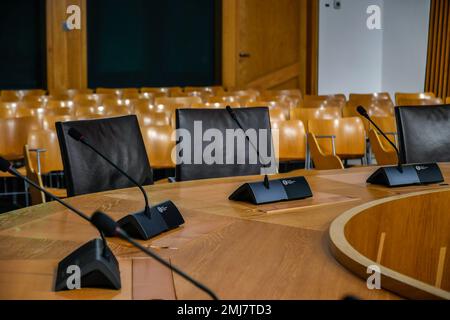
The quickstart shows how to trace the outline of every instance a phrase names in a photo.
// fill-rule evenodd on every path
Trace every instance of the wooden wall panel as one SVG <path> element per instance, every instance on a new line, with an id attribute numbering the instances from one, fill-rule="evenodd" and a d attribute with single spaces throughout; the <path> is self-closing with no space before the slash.
<path id="1" fill-rule="evenodd" d="M 46 0 L 47 46 L 47 76 L 48 90 L 51 92 L 71 88 L 87 88 L 87 49 L 86 0 Z M 81 10 L 81 30 L 65 30 L 63 26 L 69 15 L 66 12 L 68 5 L 78 5 Z"/>
<path id="2" fill-rule="evenodd" d="M 450 49 L 450 5 L 448 0 L 431 0 L 429 31 L 429 37 L 425 91 L 430 92 L 434 92 L 438 97 L 443 98 L 450 96 L 450 65 L 449 61 Z"/>

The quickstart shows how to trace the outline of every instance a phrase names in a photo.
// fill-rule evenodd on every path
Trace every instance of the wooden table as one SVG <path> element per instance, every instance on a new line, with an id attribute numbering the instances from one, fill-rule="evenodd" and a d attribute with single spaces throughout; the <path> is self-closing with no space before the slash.
<path id="1" fill-rule="evenodd" d="M 383 290 L 368 290 L 364 281 L 339 264 L 331 254 L 328 232 L 331 222 L 347 210 L 374 200 L 431 189 L 449 189 L 446 185 L 419 186 L 390 189 L 379 186 L 367 186 L 365 180 L 375 168 L 363 167 L 345 170 L 319 171 L 295 171 L 278 177 L 305 175 L 314 193 L 313 199 L 257 207 L 249 204 L 228 201 L 228 195 L 245 181 L 258 180 L 262 177 L 240 177 L 155 185 L 145 188 L 153 204 L 170 199 L 179 207 L 186 221 L 183 227 L 142 243 L 151 248 L 214 290 L 221 299 L 340 299 L 347 295 L 354 295 L 363 299 L 400 299 L 396 294 Z M 90 225 L 58 204 L 53 202 L 0 215 L 0 299 L 204 299 L 208 297 L 189 283 L 165 269 L 123 241 L 109 238 L 109 244 L 120 262 L 122 290 L 85 289 L 62 292 L 52 292 L 55 269 L 59 260 L 87 241 L 98 236 L 97 231 Z M 137 187 L 71 198 L 67 201 L 88 214 L 99 208 L 116 219 L 143 208 L 142 196 Z M 447 182 L 450 181 L 450 164 L 442 164 L 441 168 Z"/>

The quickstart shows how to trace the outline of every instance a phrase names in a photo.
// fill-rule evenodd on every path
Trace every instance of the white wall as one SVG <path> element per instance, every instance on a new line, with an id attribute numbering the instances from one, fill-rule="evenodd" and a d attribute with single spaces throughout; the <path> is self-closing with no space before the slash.
<path id="1" fill-rule="evenodd" d="M 382 6 L 383 0 L 341 0 L 341 9 L 337 10 L 333 8 L 333 0 L 320 0 L 319 35 L 319 93 L 323 94 L 359 92 L 377 92 L 381 90 L 382 74 L 382 30 L 376 30 L 372 31 L 368 29 L 366 24 L 367 16 L 366 11 L 368 6 L 374 4 Z M 330 7 L 324 7 L 329 2 Z"/>
<path id="2" fill-rule="evenodd" d="M 382 91 L 392 92 L 422 92 L 424 89 L 428 41 L 429 12 L 430 8 L 430 0 L 384 0 L 383 60 L 383 68 Z"/>
<path id="3" fill-rule="evenodd" d="M 333 8 L 333 0 L 320 0 L 319 37 L 319 94 L 343 93 L 348 94 L 352 92 L 359 93 L 387 91 L 392 94 L 396 91 L 423 91 L 425 75 L 430 0 L 341 0 L 341 9 L 337 10 Z M 379 5 L 382 13 L 382 30 L 369 30 L 366 23 L 368 16 L 366 12 L 369 5 Z M 331 7 L 324 7 L 328 3 Z"/>

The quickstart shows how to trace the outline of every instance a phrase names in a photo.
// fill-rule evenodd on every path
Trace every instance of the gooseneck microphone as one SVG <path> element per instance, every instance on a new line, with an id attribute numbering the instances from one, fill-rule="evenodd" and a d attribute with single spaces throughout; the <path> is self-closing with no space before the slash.
<path id="1" fill-rule="evenodd" d="M 183 271 L 175 266 L 172 265 L 165 260 L 161 257 L 139 243 L 130 238 L 128 234 L 110 217 L 103 212 L 97 211 L 92 215 L 91 220 L 92 224 L 107 234 L 110 234 L 120 238 L 128 242 L 146 254 L 159 262 L 163 265 L 176 273 L 210 296 L 214 300 L 219 300 L 216 294 L 206 286 L 194 279 Z"/>
<path id="2" fill-rule="evenodd" d="M 439 167 L 436 163 L 418 164 L 402 164 L 400 153 L 397 147 L 378 126 L 371 118 L 363 106 L 358 106 L 357 111 L 360 115 L 367 119 L 390 144 L 396 152 L 398 157 L 398 161 L 397 166 L 388 166 L 379 168 L 367 179 L 367 183 L 381 185 L 391 187 L 397 187 L 413 185 L 439 183 L 444 181 L 442 174 Z"/>
<path id="3" fill-rule="evenodd" d="M 362 116 L 368 120 L 378 131 L 387 141 L 394 149 L 396 152 L 398 158 L 398 162 L 397 166 L 399 171 L 401 172 L 403 171 L 400 153 L 397 147 L 387 136 L 378 126 L 371 118 L 364 107 L 362 106 L 358 106 L 357 108 L 357 112 Z"/>
<path id="4" fill-rule="evenodd" d="M 297 200 L 312 197 L 312 192 L 307 181 L 303 176 L 280 179 L 273 179 L 269 181 L 269 178 L 266 172 L 263 182 L 258 181 L 245 183 L 242 185 L 231 194 L 228 199 L 234 201 L 249 202 L 257 205 L 285 201 Z M 231 118 L 244 133 L 246 139 L 258 155 L 259 160 L 263 167 L 267 168 L 269 163 L 264 164 L 260 155 L 259 151 L 252 142 L 241 124 L 234 110 L 228 105 L 226 109 Z"/>
<path id="5" fill-rule="evenodd" d="M 77 130 L 71 127 L 68 132 L 69 136 L 75 140 L 80 142 L 89 148 L 113 167 L 118 171 L 130 181 L 139 188 L 144 197 L 145 202 L 145 206 L 144 210 L 146 214 L 150 216 L 150 211 L 148 197 L 145 191 L 141 185 L 124 171 L 109 159 L 96 148 L 90 144 L 84 136 Z"/>
<path id="6" fill-rule="evenodd" d="M 86 146 L 103 159 L 135 185 L 139 188 L 143 195 L 145 200 L 145 207 L 143 211 L 130 214 L 117 221 L 121 228 L 134 238 L 138 238 L 143 240 L 147 240 L 169 230 L 177 228 L 184 223 L 184 219 L 178 209 L 172 201 L 166 201 L 151 207 L 149 206 L 149 202 L 147 194 L 142 186 L 134 179 L 109 159 L 90 143 L 88 141 L 84 135 L 74 128 L 73 127 L 69 129 L 68 133 L 70 137 Z"/>
<path id="7" fill-rule="evenodd" d="M 61 261 L 58 265 L 57 275 L 55 285 L 55 291 L 67 290 L 67 278 L 71 275 L 68 271 L 68 267 L 75 265 L 79 267 L 81 272 L 81 287 L 88 287 L 121 289 L 120 273 L 118 263 L 112 252 L 108 246 L 102 230 L 98 228 L 101 238 L 92 240 L 79 248 Z M 46 190 L 27 177 L 22 175 L 5 159 L 0 156 L 0 171 L 7 172 L 25 181 L 30 185 L 42 192 L 47 196 L 54 200 L 76 214 L 83 219 L 91 223 L 90 217 L 85 214 Z"/>
<path id="8" fill-rule="evenodd" d="M 269 166 L 269 163 L 265 163 L 263 162 L 259 152 L 259 148 L 256 147 L 250 139 L 240 122 L 235 112 L 230 106 L 226 106 L 226 109 L 229 114 L 233 120 L 244 133 L 245 137 L 248 142 L 256 152 L 259 160 L 263 167 L 266 168 Z M 264 184 L 265 188 L 269 189 L 270 187 L 269 176 L 268 178 L 267 172 L 264 177 Z"/>

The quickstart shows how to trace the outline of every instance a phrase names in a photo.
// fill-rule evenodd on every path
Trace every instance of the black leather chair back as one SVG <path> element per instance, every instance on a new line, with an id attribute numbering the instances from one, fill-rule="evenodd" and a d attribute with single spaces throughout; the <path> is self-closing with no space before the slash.
<path id="1" fill-rule="evenodd" d="M 409 163 L 450 162 L 450 105 L 443 105 L 439 106 L 426 106 L 396 107 L 395 109 L 398 132 L 401 160 L 405 163 Z"/>
<path id="2" fill-rule="evenodd" d="M 144 185 L 153 184 L 152 173 L 136 115 L 119 117 L 79 121 L 57 122 L 56 127 L 64 168 L 68 196 L 73 196 L 122 188 L 133 187 L 134 185 L 88 147 L 70 137 L 68 133 L 70 128 L 75 128 L 85 137 L 87 141 L 138 182 Z"/>
<path id="3" fill-rule="evenodd" d="M 190 163 L 180 163 L 181 159 L 186 156 L 181 149 L 177 149 L 176 181 L 183 181 L 234 176 L 253 175 L 257 175 L 261 174 L 261 167 L 264 167 L 256 156 L 255 150 L 260 144 L 259 129 L 265 129 L 267 134 L 264 136 L 265 142 L 268 147 L 260 151 L 264 164 L 268 162 L 272 163 L 275 169 L 268 169 L 269 173 L 276 173 L 275 156 L 271 154 L 272 138 L 268 108 L 264 107 L 255 107 L 253 108 L 246 108 L 234 109 L 236 115 L 244 130 L 252 129 L 258 137 L 256 141 L 252 139 L 253 146 L 247 141 L 241 131 L 234 131 L 240 128 L 233 120 L 226 109 L 177 109 L 176 114 L 177 142 L 177 148 L 184 148 L 180 146 L 187 146 L 188 142 L 183 143 L 180 128 L 190 133 L 191 139 L 190 143 L 191 151 L 191 159 Z M 202 136 L 210 129 L 215 129 L 221 132 L 223 138 L 222 147 L 219 151 L 222 155 L 222 163 L 211 163 L 207 158 L 202 157 L 204 150 L 206 155 L 212 154 L 217 157 L 216 152 L 210 153 L 207 148 L 216 138 L 205 138 L 212 141 L 203 141 Z M 228 128 L 241 135 L 234 139 L 234 150 L 232 154 L 226 147 L 226 131 Z M 195 137 L 194 122 L 201 122 L 202 132 Z M 237 139 L 245 139 L 244 144 L 237 143 Z M 241 160 L 238 163 L 238 155 Z M 249 157 L 251 151 L 253 156 Z"/>

